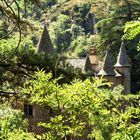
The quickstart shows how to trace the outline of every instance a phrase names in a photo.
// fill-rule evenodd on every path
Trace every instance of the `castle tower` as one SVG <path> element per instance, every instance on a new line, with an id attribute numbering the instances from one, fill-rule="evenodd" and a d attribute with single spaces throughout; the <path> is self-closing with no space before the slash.
<path id="1" fill-rule="evenodd" d="M 90 48 L 86 58 L 84 69 L 85 72 L 89 72 L 90 70 L 90 73 L 94 74 L 96 76 L 100 69 L 98 55 L 97 57 L 97 52 L 95 48 Z"/>
<path id="2" fill-rule="evenodd" d="M 115 77 L 116 74 L 113 68 L 113 65 L 112 65 L 110 56 L 108 51 L 107 51 L 104 59 L 103 64 L 100 71 L 99 70 L 98 76 L 103 76 L 103 78 L 105 78 L 108 82 L 112 82 L 114 85 L 115 81 L 116 78 Z"/>
<path id="3" fill-rule="evenodd" d="M 52 44 L 50 36 L 46 27 L 46 25 L 44 25 L 44 28 L 40 39 L 37 47 L 37 52 L 42 52 L 53 53 L 54 51 L 53 44 Z"/>
<path id="4" fill-rule="evenodd" d="M 121 46 L 117 60 L 117 62 L 114 67 L 115 67 L 116 71 L 122 75 L 123 77 L 123 83 L 122 83 L 124 87 L 124 93 L 126 94 L 130 93 L 130 82 L 131 76 L 130 72 L 131 66 L 128 60 L 128 56 L 127 55 L 125 46 L 123 42 L 122 42 Z"/>

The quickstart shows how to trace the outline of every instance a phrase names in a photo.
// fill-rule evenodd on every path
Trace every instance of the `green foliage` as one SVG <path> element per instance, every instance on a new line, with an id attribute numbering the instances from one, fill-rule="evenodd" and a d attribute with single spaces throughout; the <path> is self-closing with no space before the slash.
<path id="1" fill-rule="evenodd" d="M 140 111 L 139 108 L 129 107 L 128 107 L 127 111 L 121 114 L 119 118 L 116 119 L 116 122 L 123 122 L 119 125 L 121 126 L 118 126 L 118 132 L 115 132 L 113 138 L 113 140 L 118 140 L 122 139 L 131 140 L 129 139 L 139 140 L 140 136 L 140 125 L 138 116 L 140 115 Z"/>
<path id="2" fill-rule="evenodd" d="M 0 115 L 1 121 L 0 119 L 1 124 L 0 122 L 1 126 L 1 130 L 2 132 L 11 131 L 16 128 L 21 128 L 25 129 L 26 128 L 27 124 L 25 120 L 23 122 L 23 115 L 21 111 L 11 109 L 10 107 L 6 107 L 1 105 L 0 108 Z"/>
<path id="3" fill-rule="evenodd" d="M 67 49 L 69 49 L 69 48 L 71 41 L 72 41 L 78 37 L 76 36 L 82 35 L 84 34 L 81 27 L 76 25 L 72 23 L 70 17 L 69 17 L 65 15 L 59 15 L 57 18 L 57 20 L 51 24 L 50 28 L 51 30 L 52 39 L 55 40 L 52 42 L 54 42 L 58 52 L 61 52 Z"/>
<path id="4" fill-rule="evenodd" d="M 17 47 L 16 45 L 18 42 L 18 38 L 19 37 L 15 36 L 14 37 L 6 39 L 2 39 L 0 42 L 0 58 L 2 61 L 8 58 L 16 48 Z M 19 47 L 17 52 L 16 53 L 17 57 L 23 55 L 21 56 L 28 55 L 35 50 L 33 46 L 33 44 L 30 37 L 29 36 L 25 38 L 23 35 L 22 40 Z M 16 56 L 14 55 L 13 55 L 12 58 Z M 18 59 L 20 59 L 19 57 Z"/>
<path id="5" fill-rule="evenodd" d="M 23 113 L 21 111 L 12 109 L 9 107 L 4 106 L 6 105 L 0 105 L 0 140 L 19 140 L 19 139 L 23 140 L 27 140 L 32 139 L 34 138 L 32 134 L 31 133 L 27 133 L 26 131 L 27 127 L 27 120 L 24 120 L 23 117 Z"/>
<path id="6" fill-rule="evenodd" d="M 48 123 L 40 123 L 39 125 L 43 126 L 47 128 L 47 132 L 41 136 L 42 138 L 51 139 L 61 139 L 65 138 L 65 139 L 69 138 L 73 139 L 88 138 L 100 140 L 102 139 L 107 140 L 117 140 L 124 139 L 127 137 L 135 139 L 139 138 L 139 122 L 140 116 L 139 118 L 140 113 L 138 100 L 139 96 L 131 96 L 121 95 L 122 88 L 119 87 L 112 90 L 108 90 L 103 88 L 98 88 L 106 85 L 110 86 L 110 83 L 103 82 L 103 79 L 96 80 L 94 79 L 87 79 L 84 81 L 79 80 L 75 80 L 69 84 L 58 85 L 58 79 L 53 80 L 51 74 L 46 74 L 42 71 L 38 71 L 35 76 L 33 80 L 26 82 L 24 87 L 23 92 L 31 95 L 31 102 L 39 104 L 43 106 L 48 106 L 54 110 L 54 116 L 50 119 Z M 134 101 L 136 101 L 137 106 L 134 107 L 133 104 Z"/>
<path id="7" fill-rule="evenodd" d="M 84 32 L 87 33 L 85 34 L 90 33 L 90 25 L 91 27 L 90 23 L 89 14 L 91 7 L 91 3 L 82 3 L 84 4 L 80 3 L 82 4 L 74 5 L 71 10 L 72 14 L 72 18 L 75 20 L 76 24 L 81 26 L 84 30 Z"/>
<path id="8" fill-rule="evenodd" d="M 80 56 L 78 57 L 84 56 L 85 57 L 87 53 L 87 51 L 89 48 L 89 47 L 93 46 L 94 42 L 94 37 L 91 35 L 82 35 L 84 36 L 79 36 L 74 40 L 71 42 L 70 46 L 70 50 L 73 50 L 73 54 L 70 52 L 69 51 L 71 57 L 73 55 L 76 56 Z"/>
<path id="9" fill-rule="evenodd" d="M 135 38 L 139 35 L 140 35 L 140 21 L 134 21 L 126 23 L 124 33 L 125 33 L 124 38 L 124 39 L 131 40 Z"/>
<path id="10" fill-rule="evenodd" d="M 59 53 L 61 49 L 63 50 L 67 48 L 68 48 L 68 47 L 70 43 L 70 39 L 69 41 L 70 37 L 70 20 L 68 16 L 64 15 L 60 15 L 57 19 L 57 21 L 52 23 L 50 27 L 51 31 L 52 39 L 54 40 L 55 46 L 59 47 L 58 48 Z"/>
<path id="11" fill-rule="evenodd" d="M 89 47 L 93 45 L 92 36 L 88 35 L 85 35 L 84 30 L 82 27 L 74 23 L 69 16 L 63 15 L 59 15 L 57 18 L 57 20 L 53 22 L 52 23 L 50 26 L 50 31 L 51 37 L 54 43 L 55 47 L 58 53 L 59 52 L 64 52 L 65 50 L 65 54 L 67 52 L 71 54 L 72 57 L 72 55 L 77 56 L 85 56 L 86 52 Z"/>
<path id="12" fill-rule="evenodd" d="M 18 129 L 20 130 L 14 129 L 11 133 L 7 134 L 7 139 L 5 140 L 20 140 L 18 139 L 23 140 L 37 140 L 32 133 L 29 133 L 25 131 Z"/>

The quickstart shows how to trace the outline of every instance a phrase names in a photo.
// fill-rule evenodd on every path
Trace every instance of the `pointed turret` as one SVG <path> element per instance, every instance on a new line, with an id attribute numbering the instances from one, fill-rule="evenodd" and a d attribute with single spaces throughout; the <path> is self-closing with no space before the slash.
<path id="1" fill-rule="evenodd" d="M 86 56 L 85 64 L 83 70 L 84 72 L 89 73 L 87 72 L 92 73 L 93 73 L 93 71 L 92 66 L 90 62 L 89 55 Z"/>
<path id="2" fill-rule="evenodd" d="M 107 51 L 103 64 L 100 71 L 99 70 L 98 76 L 115 76 L 115 72 L 113 68 L 113 66 L 111 62 L 110 55 L 109 57 L 109 52 Z"/>
<path id="3" fill-rule="evenodd" d="M 122 42 L 119 54 L 117 60 L 117 62 L 115 66 L 116 71 L 120 73 L 123 77 L 123 81 L 122 84 L 124 87 L 124 93 L 126 94 L 130 93 L 130 86 L 131 80 L 130 82 L 131 76 L 130 72 L 131 66 L 128 60 L 128 56 L 127 55 L 125 46 L 123 42 Z"/>
<path id="4" fill-rule="evenodd" d="M 131 66 L 128 60 L 128 56 L 127 55 L 125 46 L 123 42 L 122 42 L 120 50 L 118 57 L 117 62 L 115 65 L 115 67 L 131 67 Z"/>
<path id="5" fill-rule="evenodd" d="M 54 52 L 54 50 L 51 40 L 50 36 L 46 27 L 46 25 L 44 25 L 44 28 L 40 39 L 37 47 L 37 52 L 41 52 L 52 53 Z"/>

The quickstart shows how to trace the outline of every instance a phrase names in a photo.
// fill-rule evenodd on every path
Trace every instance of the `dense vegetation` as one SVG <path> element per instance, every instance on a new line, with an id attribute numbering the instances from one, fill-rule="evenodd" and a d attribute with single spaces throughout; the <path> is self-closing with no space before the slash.
<path id="1" fill-rule="evenodd" d="M 82 139 L 86 138 L 100 140 L 128 140 L 132 139 L 136 140 L 140 140 L 140 111 L 139 107 L 140 73 L 140 45 L 139 41 L 140 33 L 140 4 L 139 0 L 64 0 L 15 0 L 11 1 L 7 0 L 0 0 L 0 86 L 0 140 L 39 139 L 55 140 L 62 139 Z M 132 65 L 131 73 L 132 77 L 132 95 L 121 95 L 122 87 L 117 87 L 112 90 L 104 89 L 100 87 L 111 83 L 105 83 L 103 79 L 98 80 L 92 79 L 87 79 L 79 70 L 75 70 L 67 65 L 66 58 L 85 57 L 88 49 L 91 46 L 96 47 L 101 59 L 104 55 L 104 51 L 108 49 L 112 54 L 112 60 L 116 62 L 116 56 L 120 47 L 122 40 L 126 42 L 127 51 Z M 27 129 L 27 121 L 23 119 L 23 115 L 20 111 L 11 109 L 10 105 L 16 96 L 16 100 L 28 97 L 28 93 L 37 93 L 35 94 L 30 94 L 30 102 L 39 104 L 42 106 L 50 106 L 54 112 L 54 115 L 47 124 L 39 123 L 47 129 L 46 133 L 39 136 L 28 132 Z M 46 24 L 57 54 L 51 55 L 44 53 L 36 53 L 36 47 L 44 24 Z M 51 71 L 52 73 L 46 74 Z"/>
<path id="2" fill-rule="evenodd" d="M 85 81 L 77 80 L 72 81 L 71 84 L 64 84 L 60 86 L 57 81 L 60 79 L 52 80 L 52 73 L 46 74 L 42 71 L 36 73 L 34 77 L 35 80 L 31 80 L 26 83 L 23 92 L 27 93 L 31 93 L 31 102 L 39 104 L 42 106 L 48 106 L 52 108 L 54 112 L 54 116 L 50 118 L 50 122 L 45 124 L 44 122 L 39 124 L 43 126 L 49 130 L 46 133 L 42 135 L 42 138 L 49 139 L 85 139 L 90 138 L 88 139 L 105 140 L 116 140 L 127 139 L 125 140 L 134 139 L 139 139 L 140 135 L 139 131 L 140 123 L 139 124 L 140 116 L 139 118 L 140 113 L 139 106 L 139 96 L 129 95 L 121 95 L 122 87 L 117 87 L 112 91 L 100 88 L 107 84 L 110 86 L 111 83 L 107 83 L 102 79 L 98 80 L 92 79 L 86 79 Z"/>

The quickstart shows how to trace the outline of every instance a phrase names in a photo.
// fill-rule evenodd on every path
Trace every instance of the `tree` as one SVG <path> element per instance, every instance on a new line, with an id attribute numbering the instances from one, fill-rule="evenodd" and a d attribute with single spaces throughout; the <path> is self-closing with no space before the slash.
<path id="1" fill-rule="evenodd" d="M 126 22 L 131 21 L 135 19 L 138 19 L 139 15 L 139 10 L 140 5 L 139 1 L 135 0 L 133 1 L 125 0 L 119 1 L 115 1 L 111 0 L 113 1 L 108 2 L 108 8 L 107 15 L 97 23 L 97 27 L 101 29 L 101 32 L 99 34 L 101 37 L 101 43 L 105 48 L 105 46 L 110 48 L 110 49 L 114 51 L 116 49 L 118 49 L 114 47 L 116 42 L 118 44 L 121 40 L 123 33 L 124 26 Z M 117 45 L 116 46 L 117 48 Z"/>
<path id="2" fill-rule="evenodd" d="M 140 51 L 139 47 L 140 49 L 139 45 L 140 47 L 139 43 L 140 35 L 139 37 L 140 33 L 139 31 L 140 27 L 140 22 L 138 21 L 132 21 L 127 23 L 126 23 L 124 31 L 125 32 L 124 37 L 123 35 L 124 40 L 129 41 L 129 44 L 132 46 L 128 49 L 130 50 L 129 53 L 130 57 L 131 55 L 132 63 L 132 83 L 133 87 L 132 91 L 137 92 L 139 89 L 139 79 L 138 77 L 140 73 L 139 72 L 139 67 L 138 67 L 140 64 L 140 55 L 139 51 Z"/>
<path id="3" fill-rule="evenodd" d="M 28 95 L 29 92 L 34 94 L 30 94 L 31 98 L 30 100 L 32 103 L 36 103 L 42 106 L 48 106 L 53 109 L 54 115 L 50 119 L 48 123 L 40 123 L 40 125 L 45 127 L 48 130 L 42 136 L 43 139 L 85 139 L 89 138 L 99 140 L 103 139 L 104 140 L 118 140 L 126 138 L 127 139 L 131 138 L 135 139 L 139 138 L 140 127 L 139 120 L 140 111 L 138 107 L 139 100 L 139 96 L 121 95 L 121 87 L 115 87 L 113 91 L 108 89 L 100 88 L 111 84 L 105 82 L 101 79 L 97 80 L 93 79 L 87 79 L 84 81 L 78 80 L 78 79 L 68 84 L 59 85 L 58 83 L 59 79 L 52 79 L 52 73 L 47 74 L 43 71 L 38 71 L 34 77 L 34 79 L 27 82 L 24 87 L 23 92 Z"/>
<path id="4" fill-rule="evenodd" d="M 125 33 L 124 38 L 124 39 L 131 40 L 135 39 L 136 37 L 140 35 L 140 21 L 132 21 L 127 23 L 126 22 L 124 33 Z"/>
<path id="5" fill-rule="evenodd" d="M 91 46 L 93 44 L 92 37 L 91 35 L 87 35 L 84 33 L 84 29 L 79 25 L 76 24 L 69 16 L 62 14 L 57 17 L 56 21 L 52 22 L 50 26 L 50 33 L 55 46 L 57 52 L 60 53 L 65 52 L 65 54 L 68 53 L 72 54 L 70 55 L 71 57 L 73 53 L 76 56 L 82 56 L 83 53 L 85 55 L 90 45 Z"/>

